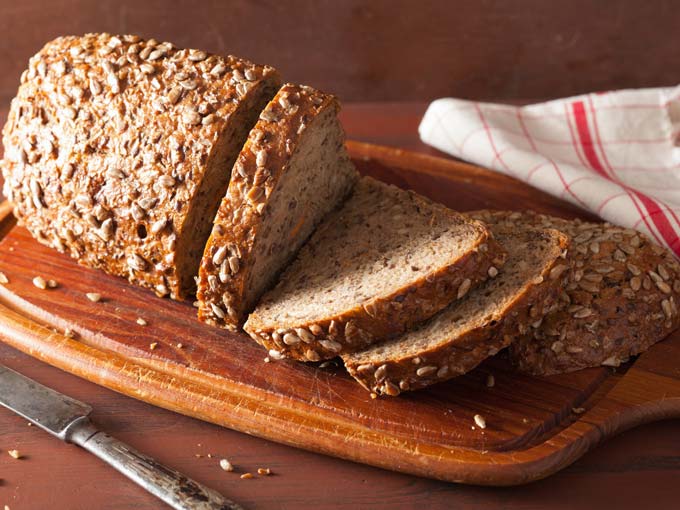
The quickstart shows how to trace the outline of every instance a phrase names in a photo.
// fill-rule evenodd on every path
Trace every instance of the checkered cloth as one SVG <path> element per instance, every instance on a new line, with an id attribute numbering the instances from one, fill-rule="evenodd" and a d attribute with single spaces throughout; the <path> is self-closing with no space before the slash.
<path id="1" fill-rule="evenodd" d="M 617 91 L 591 94 L 521 107 L 445 98 L 434 101 L 429 107 L 419 127 L 420 136 L 424 142 L 455 156 L 509 175 L 582 207 L 613 223 L 639 230 L 680 256 L 680 87 Z"/>

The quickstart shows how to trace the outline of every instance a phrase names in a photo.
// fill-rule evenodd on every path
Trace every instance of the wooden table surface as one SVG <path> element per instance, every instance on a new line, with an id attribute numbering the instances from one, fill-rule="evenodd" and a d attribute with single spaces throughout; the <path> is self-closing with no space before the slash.
<path id="1" fill-rule="evenodd" d="M 93 406 L 93 420 L 102 428 L 144 452 L 231 497 L 248 508 L 473 508 L 477 509 L 630 508 L 652 505 L 656 510 L 678 508 L 680 492 L 680 421 L 674 420 L 647 425 L 614 438 L 555 476 L 523 487 L 495 489 L 455 485 L 398 474 L 302 451 L 214 426 L 130 399 L 45 365 L 0 343 L 0 360 L 9 367 Z M 7 504 L 10 509 L 148 509 L 164 507 L 158 501 L 86 452 L 74 446 L 63 444 L 6 410 L 0 409 L 0 507 Z M 422 103 L 347 104 L 342 117 L 350 138 L 434 153 L 418 141 L 416 128 L 426 105 Z M 256 471 L 260 467 L 271 468 L 273 476 L 241 480 L 238 473 Z M 236 467 L 236 473 L 223 472 L 218 466 L 219 458 L 228 458 Z M 17 449 L 23 456 L 17 461 L 2 451 Z M 0 122 L 6 116 L 0 111 Z"/>

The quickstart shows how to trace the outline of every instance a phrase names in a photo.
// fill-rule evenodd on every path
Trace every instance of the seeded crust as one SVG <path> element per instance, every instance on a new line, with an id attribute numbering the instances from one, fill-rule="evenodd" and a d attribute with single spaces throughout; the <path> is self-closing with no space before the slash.
<path id="1" fill-rule="evenodd" d="M 348 372 L 366 389 L 378 395 L 398 396 L 402 391 L 415 390 L 462 375 L 510 344 L 517 336 L 539 325 L 543 316 L 557 299 L 560 287 L 564 284 L 569 267 L 565 259 L 569 242 L 568 237 L 557 230 L 539 229 L 518 225 L 507 228 L 491 225 L 492 233 L 508 252 L 507 261 L 499 273 L 491 272 L 493 278 L 469 292 L 465 298 L 454 303 L 421 325 L 399 337 L 342 357 Z"/>
<path id="2" fill-rule="evenodd" d="M 363 177 L 343 207 L 326 218 L 301 250 L 293 264 L 284 272 L 278 285 L 264 296 L 243 328 L 276 359 L 290 357 L 305 361 L 319 361 L 357 350 L 382 339 L 402 333 L 413 325 L 430 317 L 456 299 L 461 298 L 471 289 L 487 278 L 490 268 L 500 268 L 505 261 L 505 253 L 484 225 L 432 202 L 415 193 Z M 465 246 L 443 263 L 421 269 L 416 267 L 390 268 L 394 263 L 393 253 L 376 244 L 379 235 L 392 241 L 402 239 L 400 246 L 410 241 L 411 226 L 421 228 L 424 222 L 432 232 L 450 231 Z M 316 310 L 322 297 L 335 295 L 336 283 L 352 278 L 362 278 L 363 271 L 383 271 L 387 266 L 392 271 L 402 270 L 415 272 L 406 285 L 397 288 L 389 282 L 385 290 L 370 289 L 365 296 L 350 297 L 352 304 L 341 311 Z M 305 283 L 315 282 L 319 275 L 311 270 L 312 261 L 324 261 L 321 288 L 311 292 Z M 421 240 L 411 249 L 416 255 L 438 247 L 444 249 L 435 239 Z M 369 218 L 376 218 L 380 213 L 394 219 L 387 225 L 381 224 L 378 228 L 388 230 L 380 233 L 371 229 Z M 303 297 L 315 311 L 303 317 L 305 311 L 292 307 L 291 296 Z M 286 320 L 270 311 L 278 307 L 289 310 Z M 361 264 L 358 272 L 352 264 Z"/>
<path id="3" fill-rule="evenodd" d="M 509 221 L 559 229 L 572 237 L 573 243 L 567 259 L 574 268 L 570 271 L 568 282 L 555 305 L 543 321 L 541 327 L 530 331 L 513 344 L 510 351 L 512 360 L 522 371 L 537 375 L 548 375 L 569 372 L 588 367 L 601 366 L 616 366 L 661 340 L 680 325 L 677 303 L 680 298 L 680 265 L 669 251 L 656 245 L 643 234 L 606 223 L 589 223 L 578 220 L 568 220 L 532 213 L 507 213 L 487 213 L 486 221 Z"/>
<path id="4" fill-rule="evenodd" d="M 202 51 L 177 49 L 173 45 L 128 35 L 88 34 L 82 37 L 62 37 L 50 42 L 29 62 L 3 132 L 5 195 L 13 202 L 15 215 L 38 241 L 76 258 L 82 264 L 125 277 L 131 282 L 155 290 L 156 294 L 181 299 L 193 291 L 193 281 L 219 200 L 226 192 L 230 169 L 257 115 L 281 84 L 276 70 L 232 57 L 212 56 Z"/>
<path id="5" fill-rule="evenodd" d="M 227 194 L 220 206 L 201 264 L 198 289 L 199 318 L 205 322 L 230 329 L 237 329 L 264 291 L 271 286 L 281 269 L 288 264 L 322 218 L 348 195 L 358 176 L 344 146 L 344 134 L 337 118 L 339 107 L 336 98 L 305 86 L 285 84 L 262 112 L 236 162 Z"/>

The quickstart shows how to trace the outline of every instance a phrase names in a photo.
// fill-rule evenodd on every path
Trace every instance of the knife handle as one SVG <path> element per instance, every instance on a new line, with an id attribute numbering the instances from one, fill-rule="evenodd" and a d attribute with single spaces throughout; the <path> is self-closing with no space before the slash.
<path id="1" fill-rule="evenodd" d="M 179 510 L 243 510 L 241 506 L 225 498 L 214 490 L 208 488 L 172 469 L 161 464 L 95 427 L 87 417 L 71 425 L 65 439 L 84 448 L 172 507 Z"/>

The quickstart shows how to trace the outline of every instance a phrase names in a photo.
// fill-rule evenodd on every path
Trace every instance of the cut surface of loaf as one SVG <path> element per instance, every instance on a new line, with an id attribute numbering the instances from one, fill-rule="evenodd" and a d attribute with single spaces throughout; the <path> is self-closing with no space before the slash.
<path id="1" fill-rule="evenodd" d="M 272 286 L 277 275 L 295 255 L 302 244 L 325 215 L 340 204 L 350 191 L 358 176 L 344 146 L 344 134 L 337 117 L 339 106 L 335 98 L 306 86 L 285 84 L 261 114 L 236 162 L 227 194 L 221 204 L 201 263 L 198 293 L 200 320 L 231 329 L 237 328 L 265 290 Z"/>
<path id="2" fill-rule="evenodd" d="M 133 283 L 154 289 L 158 294 L 180 299 L 192 293 L 200 259 L 219 201 L 227 190 L 231 167 L 259 113 L 281 84 L 276 70 L 229 56 L 223 57 L 128 35 L 88 34 L 81 37 L 62 37 L 50 42 L 29 62 L 3 132 L 5 193 L 12 202 L 19 222 L 38 240 L 76 258 L 79 262 L 126 278 Z"/>
<path id="3" fill-rule="evenodd" d="M 507 261 L 501 270 L 490 279 L 468 293 L 465 298 L 454 303 L 424 323 L 397 338 L 342 357 L 350 374 L 368 390 L 377 394 L 396 396 L 403 391 L 419 389 L 463 374 L 471 370 L 484 360 L 510 344 L 519 333 L 536 326 L 555 299 L 569 267 L 564 259 L 568 245 L 568 237 L 555 230 L 516 226 L 501 228 L 491 225 L 496 240 L 507 250 Z"/>
<path id="4" fill-rule="evenodd" d="M 276 357 L 288 356 L 302 360 L 317 361 L 355 350 L 386 337 L 403 332 L 406 328 L 429 317 L 466 293 L 502 265 L 505 254 L 483 224 L 434 203 L 414 193 L 363 176 L 343 206 L 325 219 L 299 253 L 296 259 L 283 274 L 278 285 L 264 296 L 243 327 L 253 338 L 270 350 L 270 355 Z"/>
<path id="5" fill-rule="evenodd" d="M 572 237 L 572 245 L 567 258 L 573 268 L 558 301 L 544 319 L 540 327 L 529 331 L 515 342 L 510 349 L 511 359 L 523 371 L 537 375 L 557 374 L 600 365 L 616 366 L 661 340 L 680 325 L 677 302 L 680 298 L 680 265 L 669 251 L 652 243 L 649 238 L 639 232 L 605 223 L 593 223 L 576 220 L 568 220 L 530 212 L 522 213 L 485 212 L 483 218 L 490 223 L 520 222 L 524 224 L 558 229 Z"/>

